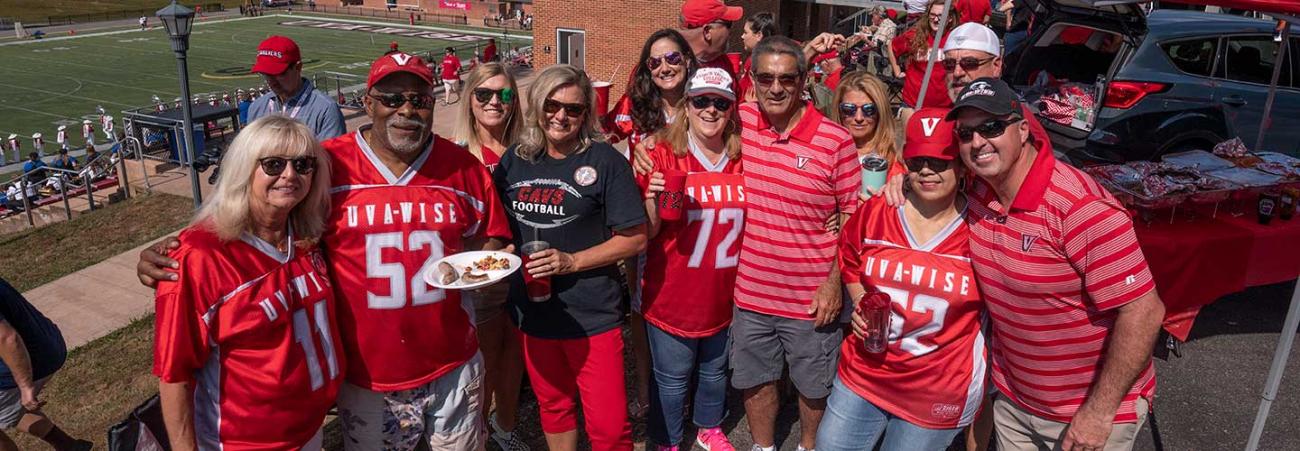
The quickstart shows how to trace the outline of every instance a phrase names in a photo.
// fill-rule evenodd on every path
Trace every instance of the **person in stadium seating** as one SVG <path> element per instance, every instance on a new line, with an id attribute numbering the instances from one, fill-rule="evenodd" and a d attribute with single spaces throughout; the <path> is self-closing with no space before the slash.
<path id="1" fill-rule="evenodd" d="M 627 139 L 629 150 L 636 148 L 644 139 L 653 144 L 655 134 L 665 129 L 678 115 L 684 96 L 686 81 L 698 64 L 692 50 L 680 33 L 671 29 L 662 29 L 655 32 L 645 40 L 639 59 L 632 71 L 632 78 L 627 91 L 605 118 L 604 131 L 611 142 Z M 630 338 L 635 366 L 636 398 L 631 409 L 633 417 L 643 417 L 649 404 L 650 352 L 646 340 L 644 319 L 640 313 L 640 255 L 625 264 L 631 275 L 629 283 L 632 293 L 631 305 Z"/>
<path id="2" fill-rule="evenodd" d="M 474 304 L 476 332 L 485 363 L 485 389 L 487 405 L 495 408 L 489 419 L 492 439 L 505 451 L 527 451 L 528 447 L 515 432 L 523 367 L 522 351 L 517 331 L 505 314 L 506 291 L 500 290 L 479 292 L 471 291 L 462 294 L 470 297 Z M 460 104 L 451 138 L 469 150 L 491 172 L 496 168 L 507 148 L 517 142 L 522 121 L 522 109 L 519 90 L 514 77 L 501 63 L 490 62 L 476 66 L 468 72 L 464 89 L 469 95 L 469 100 Z"/>
<path id="3" fill-rule="evenodd" d="M 477 450 L 484 446 L 482 423 L 482 360 L 470 315 L 462 305 L 461 291 L 436 289 L 423 281 L 421 269 L 443 257 L 469 250 L 494 250 L 503 248 L 511 233 L 499 198 L 484 165 L 459 146 L 433 133 L 434 75 L 423 59 L 409 54 L 382 55 L 371 66 L 362 103 L 372 124 L 359 130 L 321 143 L 331 157 L 332 191 L 327 230 L 322 239 L 339 298 L 340 333 L 347 359 L 347 381 L 340 390 L 338 403 L 346 451 L 385 449 L 412 450 L 421 442 L 433 450 Z M 142 251 L 137 269 L 141 282 L 149 286 L 159 280 L 176 280 L 175 261 L 164 254 L 177 243 L 170 238 Z"/>
<path id="4" fill-rule="evenodd" d="M 261 74 L 271 92 L 257 98 L 248 107 L 245 121 L 250 122 L 270 114 L 283 114 L 306 124 L 320 141 L 346 134 L 346 124 L 338 104 L 327 95 L 316 90 L 313 83 L 302 76 L 302 61 L 298 46 L 292 39 L 282 36 L 271 36 L 259 43 L 257 56 L 251 72 Z"/>
<path id="5" fill-rule="evenodd" d="M 540 407 L 542 428 L 550 451 L 571 451 L 577 448 L 576 400 L 580 399 L 592 450 L 632 450 L 632 441 L 623 373 L 622 305 L 626 297 L 617 263 L 645 250 L 647 221 L 642 196 L 627 160 L 602 140 L 594 108 L 595 93 L 585 72 L 568 65 L 553 65 L 541 71 L 532 83 L 521 138 L 506 154 L 494 174 L 495 183 L 509 209 L 517 248 L 527 241 L 544 240 L 551 248 L 531 254 L 524 269 L 537 278 L 550 278 L 551 294 L 540 302 L 531 301 L 521 272 L 512 275 L 509 299 L 511 317 L 520 328 L 529 378 Z"/>
<path id="6" fill-rule="evenodd" d="M 887 52 L 894 77 L 903 79 L 904 83 L 901 95 L 903 104 L 900 110 L 900 120 L 905 122 L 912 112 L 921 107 L 946 107 L 952 104 L 951 98 L 946 95 L 947 87 L 943 84 L 945 75 L 942 64 L 936 61 L 931 74 L 925 97 L 926 105 L 917 105 L 925 75 L 929 52 L 937 39 L 941 44 L 946 37 L 936 36 L 940 22 L 944 15 L 945 0 L 929 0 L 921 18 L 914 21 L 909 29 L 897 35 L 891 43 L 891 52 Z M 954 9 L 949 11 L 946 29 L 951 30 L 957 22 L 958 12 Z"/>
<path id="7" fill-rule="evenodd" d="M 698 430 L 695 442 L 710 451 L 732 451 L 732 446 L 720 427 L 726 414 L 726 367 L 736 263 L 741 244 L 736 240 L 744 225 L 743 178 L 741 174 L 740 133 L 735 113 L 736 99 L 731 76 L 719 68 L 704 68 L 695 72 L 681 102 L 683 118 L 663 131 L 656 147 L 647 150 L 655 164 L 655 174 L 640 178 L 645 191 L 651 241 L 647 248 L 642 291 L 642 309 L 654 367 L 648 433 L 657 450 L 677 450 L 681 444 L 688 387 L 696 380 L 692 421 Z M 683 216 L 702 220 L 701 226 L 692 226 L 690 220 L 665 221 L 660 218 L 655 199 L 664 190 L 664 172 L 672 170 L 688 173 L 686 183 L 687 199 L 683 199 Z M 692 445 L 689 441 L 683 447 L 689 450 Z"/>
<path id="8" fill-rule="evenodd" d="M 81 451 L 93 449 L 93 442 L 72 438 L 54 423 L 41 409 L 45 404 L 40 392 L 50 379 L 65 363 L 67 351 L 63 336 L 59 328 L 32 305 L 6 280 L 0 278 L 0 428 L 7 430 L 15 428 L 40 439 L 57 451 Z M 0 430 L 0 451 L 19 451 L 18 447 L 7 434 Z"/>
<path id="9" fill-rule="evenodd" d="M 50 167 L 59 169 L 72 170 L 80 169 L 77 159 L 74 157 L 70 156 L 67 149 L 60 149 L 57 156 L 49 165 Z M 93 148 L 93 144 L 88 146 Z"/>
<path id="10" fill-rule="evenodd" d="M 45 168 L 49 166 L 42 160 L 37 152 L 29 152 L 28 159 L 23 165 L 23 171 L 28 184 L 37 184 L 43 181 L 47 176 Z"/>
<path id="11" fill-rule="evenodd" d="M 177 451 L 243 446 L 257 449 L 320 450 L 322 423 L 341 386 L 345 362 L 340 333 L 336 319 L 335 293 L 317 241 L 325 229 L 324 215 L 329 205 L 330 160 L 308 127 L 283 115 L 270 115 L 254 121 L 238 135 L 227 150 L 214 192 L 199 210 L 190 226 L 179 234 L 179 247 L 171 254 L 178 263 L 177 280 L 159 282 L 156 294 L 154 373 L 158 378 L 161 404 L 171 448 Z"/>
<path id="12" fill-rule="evenodd" d="M 869 198 L 843 227 L 838 261 L 851 302 L 853 334 L 842 343 L 836 380 L 817 438 L 818 449 L 834 451 L 868 449 L 881 442 L 880 450 L 945 450 L 962 428 L 973 422 L 982 402 L 986 367 L 984 339 L 980 329 L 983 305 L 969 258 L 968 228 L 965 223 L 966 197 L 961 193 L 965 179 L 951 122 L 945 120 L 947 109 L 929 108 L 918 111 L 909 121 L 902 159 L 907 167 L 910 189 L 902 206 L 893 207 L 881 196 Z M 864 340 L 869 327 L 857 302 L 873 291 L 888 295 L 891 320 L 883 352 L 868 352 Z M 936 274 L 940 284 L 928 284 L 928 276 L 898 279 L 889 275 L 895 270 L 888 265 L 924 269 L 926 274 Z"/>

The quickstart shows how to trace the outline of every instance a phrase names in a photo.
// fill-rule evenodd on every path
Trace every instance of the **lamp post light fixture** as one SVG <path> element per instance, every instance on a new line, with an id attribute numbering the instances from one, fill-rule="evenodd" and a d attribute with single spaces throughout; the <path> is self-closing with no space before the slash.
<path id="1" fill-rule="evenodd" d="M 202 204 L 201 186 L 195 160 L 198 152 L 194 149 L 192 103 L 188 101 L 191 96 L 188 77 L 187 53 L 191 31 L 195 15 L 193 10 L 178 4 L 173 0 L 171 4 L 157 11 L 156 16 L 161 20 L 170 39 L 172 49 L 177 59 L 179 77 L 181 93 L 180 97 L 187 100 L 181 103 L 183 122 L 183 146 L 190 172 L 193 199 L 196 208 Z"/>

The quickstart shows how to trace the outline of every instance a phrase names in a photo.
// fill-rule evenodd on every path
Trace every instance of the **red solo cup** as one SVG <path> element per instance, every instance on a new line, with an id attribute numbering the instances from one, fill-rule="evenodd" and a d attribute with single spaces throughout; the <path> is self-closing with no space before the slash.
<path id="1" fill-rule="evenodd" d="M 527 267 L 532 254 L 543 251 L 550 248 L 549 243 L 542 241 L 531 241 L 521 245 L 521 257 L 524 268 L 521 268 L 526 288 L 526 292 L 529 298 L 533 302 L 543 302 L 549 300 L 552 294 L 550 277 L 545 277 L 537 278 L 532 275 Z"/>
<path id="2" fill-rule="evenodd" d="M 602 81 L 596 81 L 591 84 L 596 94 L 595 105 L 597 115 L 602 117 L 608 112 L 611 83 Z"/>
<path id="3" fill-rule="evenodd" d="M 891 301 L 888 294 L 878 291 L 872 291 L 863 296 L 858 304 L 859 314 L 867 322 L 866 333 L 863 339 L 864 348 L 869 353 L 882 353 L 887 349 L 891 312 Z"/>
<path id="4" fill-rule="evenodd" d="M 664 191 L 658 194 L 657 201 L 657 207 L 658 213 L 661 219 L 667 221 L 676 221 L 681 219 L 686 200 L 685 191 L 687 173 L 679 170 L 668 169 L 662 171 L 665 179 Z"/>

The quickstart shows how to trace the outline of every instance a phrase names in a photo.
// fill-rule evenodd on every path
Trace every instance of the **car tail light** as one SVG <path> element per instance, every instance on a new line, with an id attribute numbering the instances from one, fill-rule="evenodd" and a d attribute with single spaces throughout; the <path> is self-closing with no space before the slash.
<path id="1" fill-rule="evenodd" d="M 1162 83 L 1130 81 L 1113 81 L 1108 84 L 1103 106 L 1108 108 L 1125 109 L 1130 108 L 1145 97 L 1150 94 L 1162 92 L 1168 89 L 1169 85 Z"/>

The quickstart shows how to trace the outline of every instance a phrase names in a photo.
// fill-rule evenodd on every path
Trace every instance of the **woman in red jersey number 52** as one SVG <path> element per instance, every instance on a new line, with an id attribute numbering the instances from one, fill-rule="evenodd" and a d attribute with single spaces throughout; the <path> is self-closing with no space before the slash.
<path id="1" fill-rule="evenodd" d="M 852 316 L 853 335 L 843 341 L 836 379 L 816 438 L 819 451 L 870 450 L 880 441 L 882 451 L 945 450 L 957 433 L 974 420 L 984 395 L 985 346 L 980 327 L 983 305 L 969 257 L 968 227 L 964 221 L 966 200 L 958 188 L 963 177 L 952 123 L 944 120 L 947 109 L 927 108 L 916 112 L 907 123 L 907 140 L 903 152 L 909 188 L 902 205 L 892 208 L 881 195 L 868 199 L 844 227 L 841 238 L 840 261 L 843 277 L 855 309 Z M 888 294 L 889 319 L 884 348 L 871 353 L 863 339 L 869 327 L 858 303 L 870 291 Z"/>

